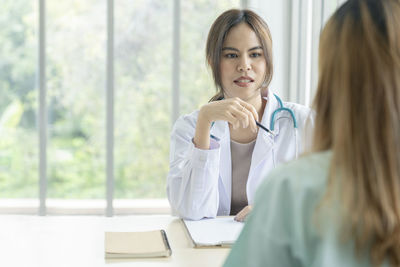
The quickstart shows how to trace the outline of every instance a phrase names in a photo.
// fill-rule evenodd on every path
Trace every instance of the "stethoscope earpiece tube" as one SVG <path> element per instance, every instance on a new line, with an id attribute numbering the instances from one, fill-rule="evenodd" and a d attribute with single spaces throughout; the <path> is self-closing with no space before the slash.
<path id="1" fill-rule="evenodd" d="M 271 116 L 270 126 L 270 130 L 273 131 L 274 131 L 275 119 L 276 114 L 282 111 L 286 111 L 289 112 L 289 113 L 292 118 L 293 122 L 293 126 L 294 128 L 298 128 L 297 125 L 297 121 L 294 114 L 293 110 L 290 109 L 283 106 L 283 103 L 281 99 L 275 94 L 274 95 L 277 100 L 279 104 L 279 108 L 274 111 Z"/>

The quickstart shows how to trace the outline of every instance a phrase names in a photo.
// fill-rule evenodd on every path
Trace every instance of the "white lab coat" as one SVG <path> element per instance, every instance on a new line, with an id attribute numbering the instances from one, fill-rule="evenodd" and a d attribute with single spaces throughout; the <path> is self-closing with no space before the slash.
<path id="1" fill-rule="evenodd" d="M 230 135 L 229 127 L 227 121 L 216 121 L 211 129 L 210 134 L 217 137 L 219 142 L 210 137 L 210 150 L 199 149 L 195 147 L 192 140 L 194 136 L 198 112 L 198 110 L 190 114 L 182 116 L 176 121 L 171 134 L 170 155 L 170 168 L 167 179 L 167 194 L 172 209 L 172 213 L 186 219 L 197 220 L 206 217 L 212 218 L 217 216 L 229 215 L 231 202 L 232 168 L 231 164 Z M 278 164 L 295 158 L 295 132 L 292 119 L 287 111 L 280 111 L 275 118 L 275 138 L 263 130 L 259 129 L 252 157 L 246 189 L 249 206 L 253 203 L 256 189 L 270 171 Z M 300 153 L 304 148 L 305 130 L 307 118 L 309 127 L 313 126 L 311 111 L 308 107 L 293 103 L 283 102 L 284 107 L 289 108 L 294 112 L 298 124 L 297 137 L 297 145 Z M 261 123 L 269 129 L 272 112 L 279 108 L 279 103 L 270 89 Z"/>

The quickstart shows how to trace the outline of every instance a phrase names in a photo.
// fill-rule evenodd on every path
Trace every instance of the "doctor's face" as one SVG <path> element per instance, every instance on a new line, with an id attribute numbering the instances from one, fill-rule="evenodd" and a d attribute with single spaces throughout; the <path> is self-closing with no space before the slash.
<path id="1" fill-rule="evenodd" d="M 240 23 L 232 28 L 228 33 L 223 44 L 220 65 L 221 80 L 225 98 L 238 97 L 245 101 L 255 98 L 260 96 L 261 91 L 261 87 L 265 78 L 266 72 L 266 61 L 261 44 L 257 36 L 247 23 Z"/>

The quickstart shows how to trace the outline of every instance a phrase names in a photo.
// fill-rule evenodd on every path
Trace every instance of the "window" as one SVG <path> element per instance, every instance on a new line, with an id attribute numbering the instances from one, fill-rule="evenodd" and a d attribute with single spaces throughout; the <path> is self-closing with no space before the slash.
<path id="1" fill-rule="evenodd" d="M 99 200 L 100 205 L 92 205 L 104 209 L 107 187 L 107 155 L 113 155 L 114 199 L 156 199 L 165 198 L 165 183 L 169 161 L 169 137 L 174 118 L 173 113 L 174 108 L 181 114 L 190 112 L 209 99 L 214 93 L 214 85 L 205 65 L 205 43 L 208 31 L 215 17 L 228 8 L 241 6 L 240 0 L 210 0 L 178 1 L 148 0 L 130 1 L 126 0 L 48 1 L 5 0 L 0 25 L 0 49 L 2 56 L 0 60 L 0 186 L 0 198 L 10 205 L 9 199 L 48 199 L 61 206 L 57 199 L 81 200 L 82 206 L 89 200 Z M 106 74 L 110 69 L 112 63 L 113 71 L 113 151 L 107 150 L 107 118 L 109 114 Z M 107 61 L 107 30 L 113 22 L 113 61 Z M 40 153 L 44 153 L 46 163 L 44 184 L 39 182 Z M 39 94 L 38 82 L 40 70 L 45 72 L 46 95 Z M 44 128 L 40 129 L 38 120 L 40 107 L 46 111 L 47 122 Z M 180 106 L 173 107 L 173 92 L 178 92 Z M 47 134 L 47 142 L 41 152 L 39 140 Z M 39 12 L 39 3 L 46 4 L 45 12 Z M 45 96 L 46 102 L 41 105 L 38 96 Z M 177 88 L 173 88 L 174 78 L 179 77 Z M 44 54 L 39 53 L 38 45 L 45 47 Z M 174 68 L 174 60 L 179 60 L 180 68 Z M 45 19 L 44 27 L 40 28 L 39 19 Z M 106 15 L 113 8 L 113 20 Z M 41 35 L 45 34 L 45 42 L 39 41 Z M 36 62 L 45 59 L 45 66 Z M 80 206 L 75 201 L 72 206 Z M 174 6 L 178 5 L 178 14 Z"/>
<path id="2" fill-rule="evenodd" d="M 136 1 L 124 0 L 118 2 L 115 7 L 115 130 L 115 166 L 114 170 L 116 198 L 165 198 L 165 179 L 168 167 L 169 135 L 171 120 L 171 87 L 172 81 L 173 1 L 152 0 L 148 1 Z"/>
<path id="3" fill-rule="evenodd" d="M 106 1 L 92 0 L 81 1 L 77 0 L 61 0 L 57 1 L 48 1 L 46 7 L 46 72 L 48 124 L 47 166 L 47 198 L 104 198 L 105 187 L 104 183 L 105 179 L 105 90 L 106 28 L 106 21 L 104 17 L 106 5 Z"/>

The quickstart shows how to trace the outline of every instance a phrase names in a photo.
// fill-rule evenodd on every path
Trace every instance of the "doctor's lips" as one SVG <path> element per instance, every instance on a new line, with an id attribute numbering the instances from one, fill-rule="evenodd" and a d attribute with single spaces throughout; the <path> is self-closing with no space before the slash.
<path id="1" fill-rule="evenodd" d="M 249 86 L 253 81 L 254 83 L 254 79 L 250 78 L 252 77 L 244 76 L 239 77 L 238 79 L 234 80 L 234 83 L 241 87 L 245 87 Z"/>

